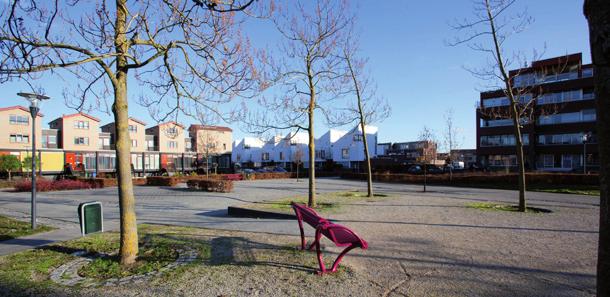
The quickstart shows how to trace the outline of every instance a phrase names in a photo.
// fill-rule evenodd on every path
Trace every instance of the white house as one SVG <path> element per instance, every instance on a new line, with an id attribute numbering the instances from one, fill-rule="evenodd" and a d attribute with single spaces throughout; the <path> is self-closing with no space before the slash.
<path id="1" fill-rule="evenodd" d="M 232 161 L 241 165 L 248 163 L 256 167 L 271 164 L 288 168 L 298 160 L 303 163 L 304 168 L 309 168 L 308 137 L 307 132 L 290 132 L 285 137 L 276 136 L 264 141 L 258 138 L 247 137 L 233 144 Z M 362 132 L 359 125 L 348 131 L 331 129 L 315 140 L 315 162 L 317 168 L 327 161 L 333 161 L 347 168 L 357 168 L 365 159 Z M 367 126 L 366 129 L 370 156 L 375 158 L 376 154 L 378 128 L 373 126 Z"/>
<path id="2" fill-rule="evenodd" d="M 233 142 L 231 159 L 232 163 L 236 164 L 240 164 L 252 163 L 252 165 L 256 167 L 261 166 L 262 157 L 261 153 L 264 143 L 261 139 L 253 137 L 244 137 L 241 141 L 237 142 L 238 141 Z"/>

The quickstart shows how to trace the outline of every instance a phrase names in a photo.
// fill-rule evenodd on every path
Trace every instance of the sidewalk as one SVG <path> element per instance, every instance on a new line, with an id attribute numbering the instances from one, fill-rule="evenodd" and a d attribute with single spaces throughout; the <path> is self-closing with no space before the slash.
<path id="1" fill-rule="evenodd" d="M 0 256 L 8 255 L 14 253 L 47 245 L 55 242 L 68 240 L 80 237 L 81 236 L 80 229 L 76 226 L 66 228 L 66 227 L 48 232 L 34 234 L 32 235 L 8 240 L 0 242 Z"/>

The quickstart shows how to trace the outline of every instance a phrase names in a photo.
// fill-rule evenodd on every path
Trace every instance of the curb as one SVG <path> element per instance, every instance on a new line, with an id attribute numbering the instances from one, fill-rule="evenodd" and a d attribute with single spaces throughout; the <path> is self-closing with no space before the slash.
<path id="1" fill-rule="evenodd" d="M 241 207 L 228 206 L 227 210 L 228 212 L 228 216 L 234 217 L 251 218 L 279 219 L 292 220 L 296 219 L 296 216 L 292 214 L 280 213 L 253 209 Z"/>

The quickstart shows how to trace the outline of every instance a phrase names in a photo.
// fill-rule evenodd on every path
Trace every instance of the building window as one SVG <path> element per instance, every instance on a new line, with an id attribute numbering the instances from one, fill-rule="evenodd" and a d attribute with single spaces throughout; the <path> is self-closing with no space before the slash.
<path id="1" fill-rule="evenodd" d="M 516 155 L 489 155 L 488 160 L 489 166 L 516 166 L 517 162 L 517 160 Z"/>
<path id="2" fill-rule="evenodd" d="M 131 147 L 134 148 L 138 146 L 137 141 L 136 139 L 131 139 Z"/>
<path id="3" fill-rule="evenodd" d="M 349 150 L 348 148 L 344 148 L 343 150 L 342 148 L 342 158 L 344 159 L 348 159 L 349 157 Z"/>
<path id="4" fill-rule="evenodd" d="M 557 104 L 567 102 L 584 100 L 582 90 L 574 90 L 568 91 L 543 94 L 539 96 L 536 103 L 537 105 L 552 104 Z"/>
<path id="5" fill-rule="evenodd" d="M 27 116 L 14 115 L 10 115 L 9 119 L 9 123 L 13 125 L 29 125 L 29 117 Z"/>
<path id="6" fill-rule="evenodd" d="M 74 121 L 74 128 L 77 129 L 81 129 L 88 130 L 89 128 L 89 121 Z"/>
<path id="7" fill-rule="evenodd" d="M 269 153 L 267 152 L 263 153 L 262 154 L 262 160 L 264 161 L 268 161 L 269 159 Z"/>
<path id="8" fill-rule="evenodd" d="M 227 148 L 226 143 L 223 143 L 223 150 L 226 150 Z"/>
<path id="9" fill-rule="evenodd" d="M 353 137 L 353 141 L 359 142 L 357 141 L 363 141 L 363 135 L 361 134 L 354 134 Z"/>
<path id="10" fill-rule="evenodd" d="M 562 113 L 538 117 L 538 125 L 560 124 L 567 123 L 588 122 L 595 121 L 596 117 L 595 109 L 588 109 L 578 112 L 566 113 Z"/>
<path id="11" fill-rule="evenodd" d="M 175 127 L 170 127 L 166 129 L 166 132 L 169 134 L 174 135 L 178 133 L 177 128 Z"/>
<path id="12" fill-rule="evenodd" d="M 284 152 L 279 152 L 279 160 L 284 160 Z"/>
<path id="13" fill-rule="evenodd" d="M 538 135 L 538 144 L 543 145 L 551 145 L 572 144 L 583 144 L 583 139 L 584 133 L 570 133 L 568 134 L 548 134 Z"/>
<path id="14" fill-rule="evenodd" d="M 506 146 L 511 146 L 516 145 L 515 136 L 511 134 L 506 135 L 499 135 L 485 136 L 481 136 L 480 141 L 480 147 Z M 522 134 L 522 141 L 523 145 L 529 145 L 529 134 Z"/>
<path id="15" fill-rule="evenodd" d="M 167 144 L 167 148 L 177 148 L 177 142 L 175 141 L 168 141 Z"/>
<path id="16" fill-rule="evenodd" d="M 47 148 L 56 146 L 57 142 L 57 137 L 54 135 L 42 135 L 42 146 L 43 148 Z"/>
<path id="17" fill-rule="evenodd" d="M 593 75 L 593 68 L 586 68 L 582 69 L 582 77 L 584 78 L 588 77 L 592 77 Z"/>
<path id="18" fill-rule="evenodd" d="M 236 161 L 239 162 L 241 161 L 241 155 L 237 154 L 236 157 Z"/>
<path id="19" fill-rule="evenodd" d="M 129 132 L 135 133 L 136 131 L 137 133 L 137 126 L 135 125 L 129 125 L 128 128 Z"/>
<path id="20" fill-rule="evenodd" d="M 147 147 L 147 149 L 154 149 L 154 140 L 148 140 L 146 141 Z"/>
<path id="21" fill-rule="evenodd" d="M 74 144 L 77 145 L 89 145 L 89 138 L 87 137 L 75 137 L 74 140 Z"/>
<path id="22" fill-rule="evenodd" d="M 315 158 L 318 159 L 324 159 L 326 158 L 325 154 L 325 150 L 316 150 L 315 153 Z"/>
<path id="23" fill-rule="evenodd" d="M 10 135 L 9 139 L 11 143 L 29 143 L 29 135 L 21 134 L 10 134 Z"/>
<path id="24" fill-rule="evenodd" d="M 101 149 L 108 149 L 110 145 L 110 138 L 100 138 L 99 141 L 99 145 Z"/>
<path id="25" fill-rule="evenodd" d="M 555 163 L 554 160 L 554 155 L 550 154 L 544 154 L 543 156 L 542 154 L 543 166 L 545 168 L 553 168 Z"/>

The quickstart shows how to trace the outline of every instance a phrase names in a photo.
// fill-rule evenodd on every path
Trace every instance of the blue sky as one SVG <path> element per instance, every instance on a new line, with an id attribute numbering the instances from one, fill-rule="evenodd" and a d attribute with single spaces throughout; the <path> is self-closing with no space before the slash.
<path id="1" fill-rule="evenodd" d="M 484 66 L 487 58 L 465 47 L 447 47 L 444 41 L 452 39 L 457 34 L 448 26 L 453 20 L 470 17 L 472 9 L 472 0 L 432 1 L 395 0 L 389 1 L 352 1 L 358 17 L 362 44 L 362 54 L 369 58 L 369 67 L 378 85 L 378 95 L 386 97 L 392 107 L 392 115 L 379 124 L 379 142 L 391 142 L 415 140 L 424 125 L 433 129 L 440 139 L 443 127 L 443 113 L 450 108 L 454 109 L 456 124 L 459 128 L 463 148 L 474 148 L 476 128 L 475 115 L 475 103 L 484 84 L 464 70 L 463 66 Z M 545 49 L 543 59 L 571 53 L 583 52 L 584 63 L 590 63 L 587 25 L 582 13 L 582 0 L 545 0 L 527 1 L 521 0 L 518 7 L 527 7 L 528 13 L 536 20 L 526 31 L 512 38 L 509 49 L 531 53 L 533 49 Z M 65 108 L 62 89 L 74 82 L 62 80 L 48 73 L 42 81 L 46 94 L 52 97 L 52 101 L 43 106 L 45 123 L 60 115 L 74 112 Z M 5 83 L 0 86 L 0 106 L 21 105 L 24 101 L 14 94 L 27 88 L 21 83 Z M 258 24 L 247 29 L 255 45 L 273 46 L 274 41 L 272 27 L 266 24 Z M 130 88 L 130 113 L 150 124 L 154 124 L 147 111 L 136 103 L 136 96 L 141 94 L 135 81 Z M 99 112 L 92 115 L 101 118 L 103 123 L 113 121 L 110 115 Z M 234 140 L 247 135 L 235 125 L 228 125 L 235 129 Z M 319 136 L 327 129 L 319 125 Z"/>

